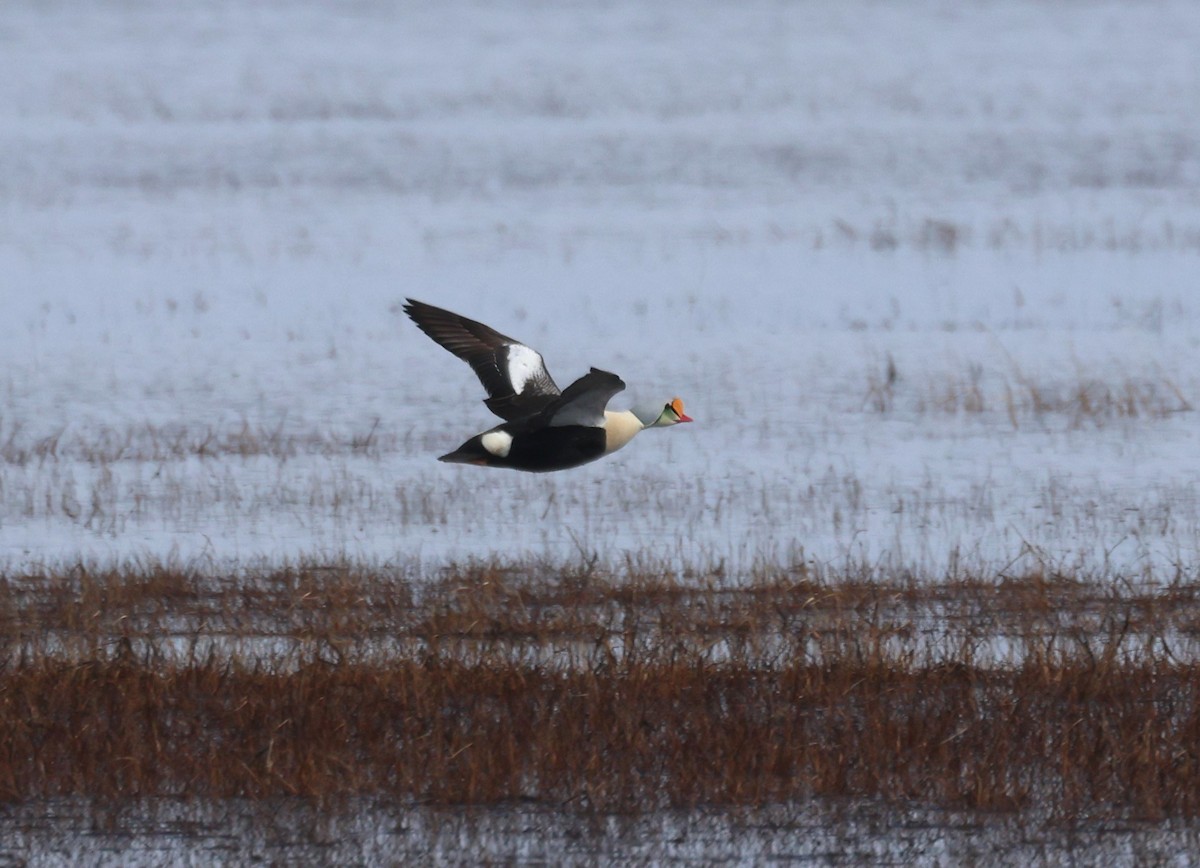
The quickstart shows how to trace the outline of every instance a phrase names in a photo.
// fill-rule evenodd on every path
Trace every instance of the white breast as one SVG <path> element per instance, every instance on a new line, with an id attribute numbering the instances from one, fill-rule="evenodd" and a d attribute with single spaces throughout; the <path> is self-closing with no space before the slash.
<path id="1" fill-rule="evenodd" d="M 605 423 L 606 443 L 605 452 L 610 453 L 619 449 L 631 440 L 644 427 L 640 420 L 630 411 L 605 411 Z"/>

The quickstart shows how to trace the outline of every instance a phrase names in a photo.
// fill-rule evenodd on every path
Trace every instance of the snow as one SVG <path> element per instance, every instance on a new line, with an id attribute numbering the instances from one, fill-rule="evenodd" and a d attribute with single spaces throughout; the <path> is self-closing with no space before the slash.
<path id="1" fill-rule="evenodd" d="M 13 569 L 44 562 L 173 557 L 218 565 L 304 557 L 441 562 L 476 557 L 654 556 L 682 566 L 800 558 L 823 565 L 1002 572 L 1040 565 L 1166 579 L 1194 575 L 1200 547 L 1196 413 L 1200 397 L 1200 53 L 1200 13 L 1191 2 L 741 4 L 323 4 L 312 2 L 49 3 L 14 0 L 0 17 L 0 562 Z M 439 464 L 435 457 L 494 424 L 471 370 L 428 340 L 399 311 L 407 295 L 458 311 L 536 347 L 559 383 L 599 366 L 630 384 L 613 406 L 682 397 L 696 424 L 645 433 L 619 454 L 571 472 L 534 476 Z M 1090 383 L 1117 396 L 1144 387 L 1156 409 L 1130 416 L 1033 410 L 1034 395 L 1067 400 Z M 984 408 L 961 406 L 974 387 Z M 899 378 L 884 390 L 889 359 Z"/>

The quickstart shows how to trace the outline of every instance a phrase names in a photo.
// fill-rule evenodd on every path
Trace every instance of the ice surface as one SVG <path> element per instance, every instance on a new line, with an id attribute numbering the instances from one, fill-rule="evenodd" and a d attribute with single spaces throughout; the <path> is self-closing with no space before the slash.
<path id="1" fill-rule="evenodd" d="M 601 5 L 218 2 L 61 4 L 14 0 L 0 17 L 0 563 L 176 557 L 215 564 L 312 556 L 434 561 L 482 556 L 652 556 L 676 563 L 745 565 L 764 557 L 930 570 L 1052 568 L 1194 577 L 1200 539 L 1195 405 L 1200 398 L 1200 13 L 1192 2 L 789 4 L 610 3 Z M 644 434 L 618 455 L 569 473 L 539 477 L 437 464 L 434 457 L 493 424 L 471 371 L 412 327 L 398 307 L 408 294 L 458 311 L 536 346 L 560 383 L 598 365 L 630 384 L 616 406 L 682 396 L 697 424 Z"/>

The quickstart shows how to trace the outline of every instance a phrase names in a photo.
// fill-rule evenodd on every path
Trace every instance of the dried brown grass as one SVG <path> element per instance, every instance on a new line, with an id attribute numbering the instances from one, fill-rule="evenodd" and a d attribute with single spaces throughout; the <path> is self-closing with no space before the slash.
<path id="1" fill-rule="evenodd" d="M 262 456 L 284 459 L 305 455 L 358 455 L 377 457 L 385 452 L 411 446 L 412 434 L 385 433 L 380 431 L 380 420 L 376 419 L 365 429 L 342 432 L 310 430 L 290 430 L 283 422 L 272 426 L 244 421 L 222 425 L 151 424 L 143 423 L 126 426 L 99 426 L 78 430 L 64 428 L 42 433 L 28 432 L 20 422 L 0 417 L 0 463 L 23 467 L 61 460 L 73 460 L 96 464 L 107 464 L 119 461 L 161 462 L 197 458 L 206 460 L 224 457 L 252 458 Z"/>
<path id="2" fill-rule="evenodd" d="M 603 812 L 700 805 L 755 806 L 820 797 L 867 797 L 987 810 L 1035 809 L 1057 816 L 1195 817 L 1200 811 L 1200 660 L 1195 643 L 1200 601 L 1191 586 L 1143 590 L 1046 574 L 920 582 L 915 579 L 818 575 L 803 567 L 766 569 L 737 586 L 717 575 L 678 576 L 640 566 L 610 573 L 593 565 L 473 564 L 430 578 L 383 570 L 309 566 L 219 578 L 167 567 L 4 576 L 0 595 L 0 800 L 82 795 L 105 803 L 142 795 L 198 798 L 300 796 L 328 799 L 380 794 L 436 805 L 486 805 L 522 800 Z"/>
<path id="3" fill-rule="evenodd" d="M 1014 365 L 1010 374 L 986 375 L 981 365 L 970 365 L 964 373 L 931 378 L 910 392 L 911 407 L 916 413 L 969 414 L 1001 414 L 1014 431 L 1026 424 L 1056 418 L 1064 420 L 1069 428 L 1100 427 L 1120 420 L 1161 419 L 1177 413 L 1193 411 L 1193 405 L 1174 381 L 1164 376 L 1125 379 L 1111 382 L 1080 373 L 1075 379 L 1056 382 L 1034 380 Z M 897 398 L 902 392 L 895 364 L 889 356 L 883 373 L 869 372 L 863 407 L 879 413 L 890 413 L 896 408 Z"/>

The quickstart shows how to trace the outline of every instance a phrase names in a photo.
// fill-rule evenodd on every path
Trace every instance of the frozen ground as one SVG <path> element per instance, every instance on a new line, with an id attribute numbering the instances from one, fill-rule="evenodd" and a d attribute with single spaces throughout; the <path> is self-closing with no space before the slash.
<path id="1" fill-rule="evenodd" d="M 1193 578 L 1200 558 L 1197 414 L 1200 395 L 1200 11 L 1192 2 L 715 4 L 614 2 L 601 5 L 216 2 L 76 4 L 9 0 L 0 22 L 0 564 L 177 557 L 209 564 L 345 555 L 385 561 L 590 554 L 743 565 L 763 556 L 929 569 L 1055 567 Z M 455 309 L 539 346 L 561 384 L 595 365 L 620 372 L 635 398 L 683 397 L 696 425 L 643 435 L 619 455 L 568 474 L 533 476 L 440 465 L 433 458 L 492 423 L 470 371 L 419 333 L 398 311 L 406 294 Z"/>

